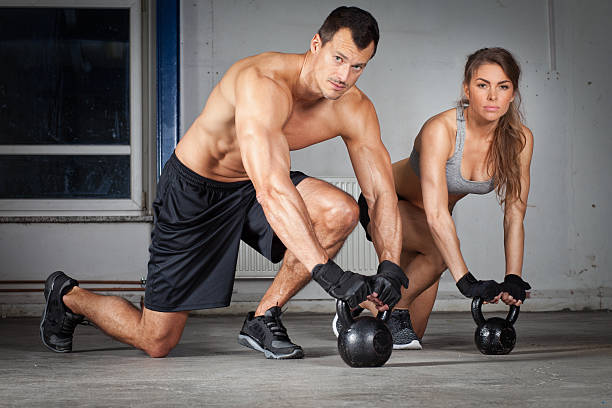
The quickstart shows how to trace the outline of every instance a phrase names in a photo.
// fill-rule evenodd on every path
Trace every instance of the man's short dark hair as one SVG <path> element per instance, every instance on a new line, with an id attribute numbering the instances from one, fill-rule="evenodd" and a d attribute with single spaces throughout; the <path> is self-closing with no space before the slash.
<path id="1" fill-rule="evenodd" d="M 351 30 L 352 38 L 356 46 L 360 49 L 364 49 L 372 42 L 374 42 L 374 49 L 372 58 L 376 52 L 377 46 L 379 39 L 379 30 L 377 22 L 373 16 L 368 12 L 357 7 L 353 7 L 341 6 L 332 11 L 320 28 L 318 32 L 324 46 L 329 41 L 330 41 L 338 30 L 342 28 L 348 28 Z"/>

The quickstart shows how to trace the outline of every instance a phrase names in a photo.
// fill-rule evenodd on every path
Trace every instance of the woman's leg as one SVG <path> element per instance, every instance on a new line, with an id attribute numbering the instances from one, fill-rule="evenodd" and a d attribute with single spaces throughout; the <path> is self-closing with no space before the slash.
<path id="1" fill-rule="evenodd" d="M 400 264 L 410 281 L 408 289 L 402 288 L 402 298 L 394 308 L 399 309 L 406 309 L 410 310 L 412 325 L 420 339 L 424 334 L 429 317 L 435 301 L 440 277 L 446 267 L 431 235 L 424 210 L 404 200 L 399 200 L 398 205 L 402 222 L 403 241 L 402 246 L 402 255 Z M 373 305 L 368 303 L 363 305 L 374 313 L 375 309 Z"/>
<path id="2" fill-rule="evenodd" d="M 414 299 L 408 308 L 412 325 L 415 332 L 420 339 L 422 339 L 424 335 L 430 315 L 434 305 L 439 285 L 439 279 Z"/>

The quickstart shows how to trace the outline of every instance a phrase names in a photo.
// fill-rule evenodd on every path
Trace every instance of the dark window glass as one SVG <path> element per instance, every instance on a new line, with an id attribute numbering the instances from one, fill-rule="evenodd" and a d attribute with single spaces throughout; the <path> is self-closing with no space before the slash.
<path id="1" fill-rule="evenodd" d="M 78 198 L 89 199 L 125 199 L 130 198 L 130 157 L 126 155 L 117 155 L 95 156 L 86 155 L 76 156 L 54 155 L 14 155 L 14 156 L 0 156 L 0 198 L 11 199 L 51 198 L 56 199 Z"/>
<path id="2" fill-rule="evenodd" d="M 130 111 L 129 100 L 129 9 L 25 8 L 0 8 L 0 144 L 97 144 L 130 145 L 129 131 Z"/>

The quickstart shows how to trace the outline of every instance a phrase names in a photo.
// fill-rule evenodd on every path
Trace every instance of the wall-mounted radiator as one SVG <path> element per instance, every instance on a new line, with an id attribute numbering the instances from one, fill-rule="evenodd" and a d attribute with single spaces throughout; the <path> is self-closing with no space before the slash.
<path id="1" fill-rule="evenodd" d="M 364 274 L 372 274 L 376 272 L 378 261 L 373 245 L 365 237 L 365 232 L 359 224 L 349 237 L 335 259 L 335 262 L 345 269 Z M 236 274 L 236 278 L 269 278 L 275 276 L 282 263 L 273 264 L 255 251 L 246 244 L 241 242 L 237 265 Z M 359 186 L 355 178 L 343 178 L 335 177 L 333 178 L 324 178 L 324 180 L 341 189 L 357 199 L 360 192 Z"/>

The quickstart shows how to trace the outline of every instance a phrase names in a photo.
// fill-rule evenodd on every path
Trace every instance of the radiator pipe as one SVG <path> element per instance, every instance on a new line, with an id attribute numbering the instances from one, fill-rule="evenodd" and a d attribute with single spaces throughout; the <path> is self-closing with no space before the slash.
<path id="1" fill-rule="evenodd" d="M 143 280 L 134 281 L 122 280 L 83 280 L 78 282 L 81 284 L 97 284 L 120 285 L 139 285 L 142 287 L 136 287 L 132 288 L 128 287 L 118 287 L 114 286 L 110 287 L 104 287 L 86 288 L 87 290 L 94 291 L 124 291 L 128 292 L 137 291 L 144 291 L 144 285 L 147 281 L 143 279 Z M 45 281 L 43 280 L 0 280 L 0 285 L 44 285 Z M 39 292 L 43 292 L 44 288 L 0 288 L 0 292 L 9 293 Z"/>
<path id="2" fill-rule="evenodd" d="M 132 288 L 128 287 L 106 287 L 84 288 L 90 291 L 126 292 L 141 291 L 145 290 L 146 279 L 144 279 L 134 281 L 126 280 L 79 280 L 79 284 L 126 285 L 139 285 L 142 287 L 136 287 Z M 0 280 L 0 285 L 44 285 L 45 281 L 43 280 Z M 0 288 L 0 293 L 14 293 L 37 292 L 43 292 L 44 288 Z M 273 280 L 274 276 L 239 276 L 234 278 L 237 280 Z"/>

